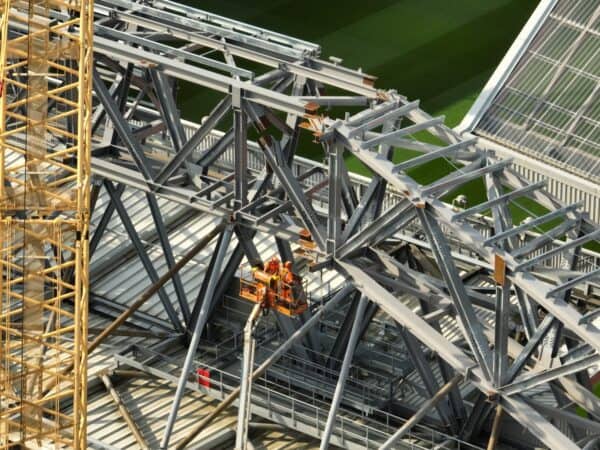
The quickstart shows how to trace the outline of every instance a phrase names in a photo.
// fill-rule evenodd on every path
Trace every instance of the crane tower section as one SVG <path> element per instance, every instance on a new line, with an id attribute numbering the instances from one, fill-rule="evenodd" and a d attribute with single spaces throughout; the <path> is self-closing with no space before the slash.
<path id="1" fill-rule="evenodd" d="M 1 27 L 0 74 L 0 448 L 86 448 L 86 394 L 88 275 L 88 247 L 90 163 L 91 79 L 93 21 L 93 3 L 86 0 L 0 0 Z"/>

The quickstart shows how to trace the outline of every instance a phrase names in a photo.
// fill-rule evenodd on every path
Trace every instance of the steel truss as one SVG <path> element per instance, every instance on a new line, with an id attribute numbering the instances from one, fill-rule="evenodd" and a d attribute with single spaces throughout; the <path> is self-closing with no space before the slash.
<path id="1" fill-rule="evenodd" d="M 255 264 L 264 259 L 252 242 L 258 232 L 271 235 L 284 259 L 293 259 L 302 229 L 308 229 L 317 249 L 294 262 L 308 259 L 311 271 L 333 271 L 342 275 L 348 283 L 332 301 L 345 305 L 347 316 L 333 345 L 318 341 L 315 346 L 330 353 L 330 361 L 316 361 L 338 371 L 339 377 L 326 422 L 316 427 L 324 448 L 337 439 L 336 410 L 341 407 L 356 349 L 375 315 L 395 324 L 421 382 L 422 397 L 431 398 L 423 411 L 404 405 L 416 415 L 387 442 L 388 447 L 428 414 L 437 416 L 440 429 L 477 444 L 494 414 L 492 439 L 515 443 L 501 428 L 517 425 L 548 448 L 579 449 L 597 432 L 600 402 L 590 391 L 589 371 L 599 365 L 600 331 L 593 323 L 598 304 L 592 287 L 600 275 L 598 259 L 585 248 L 599 242 L 600 231 L 576 205 L 563 205 L 537 184 L 532 185 L 475 140 L 467 140 L 394 90 L 376 90 L 373 77 L 320 58 L 319 46 L 168 1 L 101 0 L 96 2 L 94 88 L 95 92 L 93 170 L 98 181 L 94 189 L 96 197 L 103 189 L 111 198 L 91 239 L 91 253 L 97 248 L 112 216 L 118 214 L 148 277 L 151 292 L 158 292 L 172 329 L 186 337 L 188 351 L 161 443 L 163 449 L 174 444 L 171 438 L 200 337 L 244 258 Z M 216 249 L 197 299 L 186 298 L 157 198 L 179 203 L 185 209 L 222 218 Z M 163 289 L 166 279 L 157 273 L 121 199 L 124 190 L 143 190 L 176 294 L 170 298 Z M 181 119 L 177 106 L 176 83 L 183 81 L 223 96 L 194 128 Z M 306 318 L 278 323 L 288 338 L 285 345 L 252 373 L 253 381 L 302 339 L 319 340 L 319 333 L 306 334 L 317 321 Z M 320 150 L 325 164 L 297 174 L 293 166 L 299 150 L 310 144 Z M 373 174 L 365 189 L 357 190 L 347 165 L 360 163 Z M 430 162 L 442 159 L 448 163 L 448 174 L 440 179 L 422 177 Z M 481 185 L 482 198 L 450 205 L 469 183 Z M 540 403 L 529 393 L 545 383 L 554 406 Z M 215 415 L 203 419 L 176 447 L 184 448 Z M 146 294 L 118 319 L 115 329 L 148 299 Z M 444 333 L 448 320 L 458 324 L 461 335 L 450 338 Z M 239 388 L 228 394 L 218 412 L 238 398 Z M 586 420 L 572 413 L 579 405 L 591 414 Z M 433 366 L 440 371 L 443 383 L 432 375 Z M 407 149 L 416 153 L 410 160 L 402 157 Z M 417 307 L 409 306 L 408 299 L 418 299 Z"/>

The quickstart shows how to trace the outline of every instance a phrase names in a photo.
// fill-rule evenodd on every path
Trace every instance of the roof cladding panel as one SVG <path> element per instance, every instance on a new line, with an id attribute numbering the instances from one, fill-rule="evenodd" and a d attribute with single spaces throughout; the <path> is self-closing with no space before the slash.
<path id="1" fill-rule="evenodd" d="M 474 129 L 475 134 L 488 138 L 512 149 L 549 163 L 595 182 L 600 182 L 600 0 L 558 0 L 555 6 L 486 111 Z"/>

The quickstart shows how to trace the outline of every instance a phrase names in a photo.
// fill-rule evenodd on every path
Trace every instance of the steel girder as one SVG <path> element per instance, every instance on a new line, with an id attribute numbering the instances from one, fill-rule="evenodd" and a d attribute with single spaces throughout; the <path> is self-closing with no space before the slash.
<path id="1" fill-rule="evenodd" d="M 600 404 L 580 378 L 599 364 L 600 332 L 593 322 L 598 303 L 590 286 L 599 280 L 599 258 L 585 248 L 598 243 L 600 233 L 578 205 L 563 205 L 545 191 L 542 183 L 531 184 L 473 139 L 466 139 L 393 90 L 376 90 L 373 77 L 321 59 L 318 46 L 167 1 L 140 4 L 126 0 L 96 1 L 95 134 L 97 149 L 91 165 L 96 176 L 103 179 L 111 200 L 92 240 L 92 249 L 100 244 L 106 226 L 116 208 L 153 283 L 158 277 L 120 199 L 123 189 L 146 191 L 168 268 L 175 262 L 156 198 L 164 198 L 196 212 L 222 217 L 230 222 L 219 242 L 229 242 L 234 228 L 236 238 L 245 240 L 225 262 L 223 245 L 195 305 L 188 305 L 178 276 L 173 278 L 177 299 L 161 297 L 175 330 L 184 331 L 191 343 L 162 444 L 169 445 L 179 403 L 202 330 L 212 317 L 216 296 L 222 295 L 244 257 L 256 263 L 256 233 L 268 233 L 285 256 L 298 247 L 300 229 L 309 229 L 316 246 L 307 263 L 312 270 L 336 272 L 352 282 L 356 290 L 347 296 L 348 305 L 357 292 L 381 309 L 376 318 L 398 323 L 418 374 L 426 374 L 424 350 L 433 353 L 441 363 L 443 380 L 421 379 L 423 396 L 428 397 L 459 373 L 462 388 L 452 390 L 448 404 L 430 405 L 429 417 L 442 416 L 456 435 L 477 441 L 479 429 L 487 425 L 477 416 L 495 406 L 514 418 L 535 438 L 550 448 L 577 448 L 576 444 L 551 423 L 554 416 L 569 417 L 557 401 L 555 407 L 539 407 L 532 387 L 547 382 L 597 418 Z M 179 80 L 222 94 L 217 105 L 200 105 L 206 115 L 198 126 L 180 119 L 173 87 Z M 344 408 L 343 388 L 350 366 L 364 361 L 356 335 L 349 343 L 331 412 Z M 326 164 L 301 162 L 296 156 L 301 134 L 309 134 Z M 442 179 L 424 180 L 417 175 L 435 161 L 447 164 L 447 173 Z M 371 172 L 370 184 L 362 184 L 348 169 L 349 160 L 358 161 Z M 479 183 L 484 198 L 456 202 L 468 183 Z M 417 267 L 401 260 L 395 253 L 404 242 L 421 261 Z M 402 148 L 420 151 L 417 157 L 396 163 Z M 324 432 L 324 445 L 337 431 L 331 419 Z M 466 410 L 467 417 L 448 418 L 452 411 Z M 451 337 L 446 330 L 450 321 L 459 332 Z M 313 347 L 334 347 L 321 338 Z M 585 350 L 571 357 L 578 347 Z"/>

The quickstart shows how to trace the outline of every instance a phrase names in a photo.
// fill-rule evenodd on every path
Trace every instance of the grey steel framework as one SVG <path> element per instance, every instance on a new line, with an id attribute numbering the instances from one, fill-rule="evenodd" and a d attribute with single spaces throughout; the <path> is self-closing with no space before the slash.
<path id="1" fill-rule="evenodd" d="M 600 257 L 592 251 L 600 242 L 600 229 L 581 212 L 579 204 L 565 205 L 546 192 L 543 183 L 531 183 L 473 139 L 465 139 L 396 91 L 375 89 L 373 77 L 342 66 L 337 59 L 322 60 L 319 46 L 168 1 L 96 0 L 94 91 L 95 95 L 93 170 L 97 181 L 93 188 L 94 222 L 90 253 L 99 253 L 110 243 L 109 224 L 119 217 L 119 231 L 129 236 L 115 252 L 120 258 L 92 266 L 91 279 L 114 278 L 113 286 L 100 296 L 92 284 L 92 312 L 119 318 L 100 332 L 88 347 L 93 361 L 95 350 L 125 322 L 174 337 L 152 345 L 131 339 L 130 346 L 113 354 L 115 365 L 109 375 L 139 373 L 177 386 L 166 419 L 157 428 L 161 447 L 185 448 L 221 409 L 236 402 L 242 386 L 242 418 L 260 417 L 320 438 L 322 449 L 331 444 L 352 448 L 457 448 L 502 443 L 525 449 L 538 445 L 556 449 L 593 448 L 600 434 L 600 400 L 591 393 L 591 378 L 600 363 L 600 332 L 594 321 L 598 318 Z M 240 336 L 251 307 L 235 297 L 235 281 L 242 263 L 261 264 L 274 250 L 310 276 L 332 279 L 330 293 L 312 292 L 310 309 L 301 317 L 289 318 L 272 313 L 257 326 L 253 315 L 244 334 L 254 342 L 244 346 L 242 337 L 225 351 L 221 325 L 225 318 Z M 181 120 L 176 104 L 177 83 L 183 81 L 222 95 L 197 126 Z M 224 401 L 212 414 L 199 413 L 185 431 L 178 428 L 182 404 L 190 393 L 202 393 Z M 135 255 L 143 293 L 125 305 L 113 301 L 127 281 L 118 271 Z M 189 281 L 198 280 L 194 294 L 181 275 L 182 268 L 215 239 L 209 263 Z M 141 448 L 147 441 L 105 372 L 100 376 Z M 310 163 L 295 154 L 307 145 L 322 152 L 324 164 Z M 183 232 L 197 216 L 213 218 L 199 236 Z M 442 178 L 426 177 L 430 162 L 442 159 L 448 166 Z M 366 180 L 349 173 L 348 162 L 363 164 L 373 176 Z M 301 230 L 308 229 L 316 248 L 310 252 L 299 244 Z M 192 372 L 199 367 L 210 367 L 211 382 L 202 384 Z M 140 311 L 156 297 L 162 307 L 149 314 Z M 467 186 L 479 186 L 482 198 L 465 196 Z M 141 213 L 133 210 L 132 196 L 145 206 Z M 146 216 L 143 231 L 133 213 Z M 243 434 L 257 424 L 251 422 L 238 428 Z M 110 447 L 92 437 L 90 446 Z M 419 154 L 406 160 L 404 148 Z M 584 418 L 576 413 L 578 406 L 589 413 Z"/>
<path id="2" fill-rule="evenodd" d="M 498 92 L 484 94 L 488 102 L 470 121 L 469 127 L 477 134 L 582 177 L 596 183 L 600 182 L 600 6 L 596 0 L 556 0 L 542 2 L 549 6 L 541 5 L 540 10 L 548 8 L 537 30 L 533 30 L 531 42 L 524 48 L 515 65 L 507 71 L 506 79 L 498 84 Z"/>

